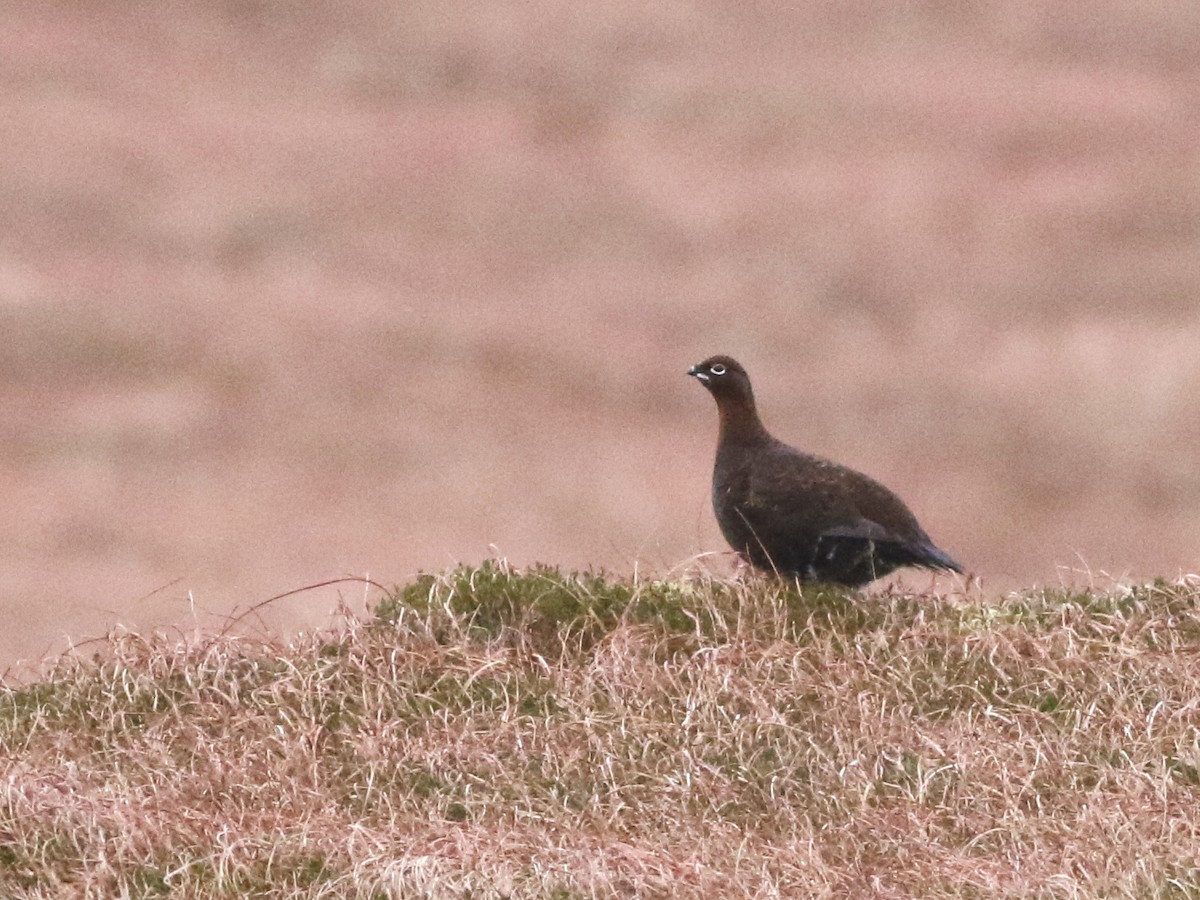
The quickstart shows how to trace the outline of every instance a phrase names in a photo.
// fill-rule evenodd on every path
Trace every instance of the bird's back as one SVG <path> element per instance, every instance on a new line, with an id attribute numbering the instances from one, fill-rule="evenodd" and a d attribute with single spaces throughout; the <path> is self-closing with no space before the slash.
<path id="1" fill-rule="evenodd" d="M 719 447 L 713 477 L 713 504 L 718 523 L 726 540 L 758 566 L 802 578 L 854 584 L 866 583 L 906 564 L 958 569 L 951 559 L 934 546 L 909 509 L 893 492 L 866 475 L 818 456 L 804 453 L 768 436 L 753 444 L 726 443 Z"/>

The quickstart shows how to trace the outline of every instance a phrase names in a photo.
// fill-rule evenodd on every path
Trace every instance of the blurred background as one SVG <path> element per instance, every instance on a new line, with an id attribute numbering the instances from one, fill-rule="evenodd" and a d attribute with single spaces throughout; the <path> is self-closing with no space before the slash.
<path id="1" fill-rule="evenodd" d="M 906 498 L 936 541 L 981 577 L 984 591 L 1196 572 L 1200 552 L 1200 6 L 1175 2 L 628 2 L 406 0 L 0 2 L 0 428 L 0 666 L 41 655 L 114 626 L 187 628 L 311 582 L 357 573 L 388 584 L 486 556 L 668 576 L 705 551 L 724 551 L 708 502 L 716 409 L 685 368 L 716 351 L 736 355 L 751 371 L 767 427 L 790 443 L 869 472 Z M 361 609 L 362 588 L 343 585 L 273 603 L 255 627 L 285 630 L 321 625 L 340 597 Z"/>

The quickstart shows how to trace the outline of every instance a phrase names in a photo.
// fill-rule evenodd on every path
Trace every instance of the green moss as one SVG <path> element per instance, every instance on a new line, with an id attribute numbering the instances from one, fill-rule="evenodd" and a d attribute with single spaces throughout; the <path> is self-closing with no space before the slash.
<path id="1" fill-rule="evenodd" d="M 43 681 L 24 687 L 6 689 L 0 692 L 0 736 L 7 740 L 20 741 L 28 736 L 37 722 L 47 715 L 60 719 L 63 708 L 69 703 L 73 688 L 70 684 L 51 681 Z"/>
<path id="2" fill-rule="evenodd" d="M 736 630 L 746 598 L 756 586 L 716 582 L 694 585 L 664 581 L 634 584 L 593 572 L 565 573 L 556 567 L 538 566 L 521 574 L 490 560 L 477 567 L 462 567 L 442 575 L 421 575 L 383 600 L 376 609 L 377 622 L 394 625 L 406 622 L 427 623 L 436 639 L 448 643 L 463 629 L 481 640 L 507 638 L 524 642 L 530 649 L 549 658 L 559 658 L 564 652 L 587 651 L 620 625 L 647 625 L 668 639 L 667 652 L 685 652 L 695 648 L 695 641 L 725 637 Z M 850 590 L 824 585 L 804 585 L 763 577 L 760 616 L 776 605 L 783 609 L 791 634 L 835 632 L 850 636 L 877 626 L 902 605 L 915 617 L 921 608 L 917 600 L 899 599 L 886 606 L 864 600 Z"/>
<path id="3" fill-rule="evenodd" d="M 375 611 L 380 622 L 399 624 L 409 615 L 430 623 L 435 638 L 448 642 L 455 629 L 463 628 L 483 640 L 517 636 L 535 652 L 555 659 L 565 652 L 587 650 L 622 623 L 651 624 L 673 633 L 689 633 L 712 624 L 712 618 L 700 601 L 673 584 L 664 583 L 638 587 L 594 573 L 567 573 L 543 565 L 521 575 L 491 561 L 477 567 L 462 567 L 444 576 L 423 575 L 383 600 Z"/>
<path id="4" fill-rule="evenodd" d="M 1168 773 L 1179 783 L 1192 787 L 1200 786 L 1200 768 L 1194 762 L 1181 759 L 1169 755 L 1164 758 L 1163 763 Z"/>
<path id="5" fill-rule="evenodd" d="M 163 869 L 151 867 L 143 867 L 130 873 L 127 879 L 128 895 L 137 898 L 148 898 L 169 895 L 171 888 Z"/>

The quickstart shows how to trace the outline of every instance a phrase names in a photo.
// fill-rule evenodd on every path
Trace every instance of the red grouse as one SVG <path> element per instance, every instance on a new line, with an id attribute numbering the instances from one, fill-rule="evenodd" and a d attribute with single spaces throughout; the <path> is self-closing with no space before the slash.
<path id="1" fill-rule="evenodd" d="M 961 567 L 933 543 L 904 503 L 886 487 L 861 473 L 795 449 L 774 438 L 765 429 L 757 413 L 750 381 L 745 369 L 732 358 L 718 354 L 692 367 L 687 373 L 699 380 L 717 401 L 720 425 L 711 496 L 718 525 L 729 544 L 756 567 L 799 579 L 860 586 L 907 565 L 962 573 Z"/>

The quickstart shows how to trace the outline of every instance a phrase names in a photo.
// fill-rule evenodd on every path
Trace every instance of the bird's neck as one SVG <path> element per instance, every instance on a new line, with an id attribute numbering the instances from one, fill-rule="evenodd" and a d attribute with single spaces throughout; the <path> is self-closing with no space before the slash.
<path id="1" fill-rule="evenodd" d="M 771 439 L 759 417 L 753 400 L 719 405 L 720 441 L 723 445 L 740 444 L 755 444 Z"/>

